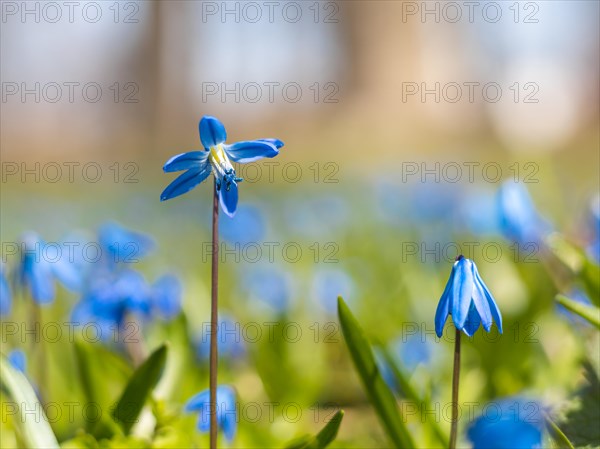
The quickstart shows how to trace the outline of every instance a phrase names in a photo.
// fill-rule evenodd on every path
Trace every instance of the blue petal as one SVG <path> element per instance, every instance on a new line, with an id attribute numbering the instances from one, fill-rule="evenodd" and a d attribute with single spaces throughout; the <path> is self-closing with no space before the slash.
<path id="1" fill-rule="evenodd" d="M 451 312 L 456 328 L 462 330 L 466 321 L 472 299 L 474 288 L 474 283 L 473 272 L 471 266 L 472 262 L 466 258 L 462 258 L 455 263 L 456 272 L 454 277 L 450 295 L 452 299 L 452 308 Z"/>
<path id="2" fill-rule="evenodd" d="M 440 339 L 443 333 L 443 328 L 450 310 L 451 309 L 450 300 L 450 295 L 449 295 L 453 281 L 455 271 L 453 267 L 450 275 L 443 293 L 438 304 L 435 317 L 435 322 L 436 334 Z"/>
<path id="3" fill-rule="evenodd" d="M 56 262 L 52 262 L 52 270 L 56 278 L 67 288 L 72 291 L 76 291 L 80 289 L 82 285 L 82 279 L 81 274 L 75 265 L 75 264 L 66 258 L 59 258 Z"/>
<path id="4" fill-rule="evenodd" d="M 52 302 L 55 296 L 55 289 L 50 264 L 43 258 L 37 262 L 32 262 L 32 266 L 30 271 L 27 276 L 31 295 L 34 301 L 35 301 L 39 304 L 46 304 Z"/>
<path id="5" fill-rule="evenodd" d="M 176 276 L 170 275 L 167 274 L 158 279 L 154 284 L 152 288 L 152 298 L 153 306 L 157 311 L 161 317 L 168 320 L 174 318 L 181 310 L 181 298 L 182 294 L 181 289 L 181 284 Z"/>
<path id="6" fill-rule="evenodd" d="M 481 323 L 481 319 L 478 312 L 473 303 L 472 302 L 463 328 L 462 329 L 465 334 L 470 337 L 476 332 L 479 327 Z"/>
<path id="7" fill-rule="evenodd" d="M 278 139 L 274 138 L 267 138 L 263 139 L 259 139 L 257 140 L 269 143 L 273 145 L 278 149 L 279 149 L 284 146 L 284 142 Z"/>
<path id="8" fill-rule="evenodd" d="M 278 155 L 279 151 L 273 143 L 259 140 L 252 141 L 247 141 L 237 142 L 231 145 L 226 146 L 225 150 L 230 159 L 234 162 L 243 163 L 249 163 L 266 157 L 271 158 Z"/>
<path id="9" fill-rule="evenodd" d="M 225 438 L 231 443 L 235 435 L 237 427 L 237 413 L 235 399 L 235 392 L 230 386 L 219 386 L 217 390 L 217 410 L 219 425 L 223 431 Z"/>
<path id="10" fill-rule="evenodd" d="M 188 192 L 208 177 L 211 172 L 210 164 L 207 161 L 201 169 L 191 169 L 180 175 L 170 184 L 164 190 L 161 195 L 161 202 L 181 195 Z"/>
<path id="11" fill-rule="evenodd" d="M 489 305 L 484 291 L 480 283 L 477 278 L 476 271 L 477 269 L 474 263 L 472 265 L 473 269 L 474 283 L 473 302 L 476 309 L 481 319 L 484 329 L 489 333 L 492 323 L 492 317 Z"/>
<path id="12" fill-rule="evenodd" d="M 210 398 L 210 394 L 208 389 L 195 395 L 188 400 L 184 407 L 184 411 L 189 412 L 202 410 L 209 402 Z"/>
<path id="13" fill-rule="evenodd" d="M 204 433 L 208 433 L 210 430 L 210 409 L 208 401 L 205 407 L 202 408 L 198 416 L 197 424 L 197 428 L 200 432 Z"/>
<path id="14" fill-rule="evenodd" d="M 205 151 L 194 151 L 180 154 L 173 157 L 168 160 L 163 167 L 164 172 L 173 172 L 202 167 L 208 158 L 209 152 Z"/>
<path id="15" fill-rule="evenodd" d="M 226 131 L 224 126 L 217 118 L 210 116 L 204 116 L 199 123 L 199 129 L 201 142 L 205 149 L 207 150 L 217 145 L 225 142 L 227 137 Z"/>
<path id="16" fill-rule="evenodd" d="M 475 266 L 474 271 L 475 280 L 476 284 L 479 284 L 484 293 L 486 298 L 492 315 L 498 327 L 499 332 L 502 333 L 502 317 L 499 309 L 495 301 L 488 288 L 480 276 L 476 267 Z"/>
<path id="17" fill-rule="evenodd" d="M 541 413 L 543 406 L 535 401 L 518 397 L 510 397 L 499 400 L 494 400 L 493 407 L 487 408 L 487 412 L 477 418 L 467 429 L 466 436 L 473 444 L 473 449 L 503 449 L 507 448 L 532 449 L 542 447 L 544 421 Z M 533 408 L 534 413 L 530 413 Z"/>
<path id="18" fill-rule="evenodd" d="M 124 262 L 129 263 L 145 256 L 154 248 L 155 244 L 151 237 L 145 234 L 134 231 L 124 227 L 116 222 L 107 222 L 102 225 L 98 231 L 99 242 L 104 250 L 112 256 L 112 260 L 116 262 Z"/>
<path id="19" fill-rule="evenodd" d="M 223 181 L 221 187 L 219 190 L 219 198 L 222 209 L 228 217 L 233 217 L 236 211 L 238 200 L 238 187 L 236 182 L 233 180 L 227 188 Z"/>

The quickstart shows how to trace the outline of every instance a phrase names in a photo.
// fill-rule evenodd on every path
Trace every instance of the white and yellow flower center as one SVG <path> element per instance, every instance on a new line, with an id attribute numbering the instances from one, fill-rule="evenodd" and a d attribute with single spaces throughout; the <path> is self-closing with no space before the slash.
<path id="1" fill-rule="evenodd" d="M 210 148 L 210 153 L 209 157 L 215 175 L 218 179 L 223 178 L 226 174 L 231 173 L 235 173 L 232 165 L 230 160 L 225 152 L 223 144 L 218 145 Z"/>

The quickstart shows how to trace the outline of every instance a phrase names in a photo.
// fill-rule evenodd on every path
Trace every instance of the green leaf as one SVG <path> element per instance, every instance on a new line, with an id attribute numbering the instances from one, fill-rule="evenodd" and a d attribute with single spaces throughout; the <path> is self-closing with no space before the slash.
<path id="1" fill-rule="evenodd" d="M 339 410 L 320 432 L 317 435 L 314 442 L 309 444 L 306 448 L 315 449 L 320 449 L 325 448 L 334 441 L 336 437 L 344 415 L 344 410 Z"/>
<path id="2" fill-rule="evenodd" d="M 305 449 L 307 446 L 314 438 L 309 435 L 303 435 L 303 436 L 296 438 L 289 443 L 285 446 L 285 449 Z"/>
<path id="3" fill-rule="evenodd" d="M 3 354 L 0 354 L 0 371 L 2 384 L 6 389 L 9 395 L 13 400 L 18 410 L 18 414 L 15 418 L 16 424 L 21 430 L 22 434 L 22 438 L 28 447 L 33 449 L 37 448 L 50 449 L 59 448 L 59 445 L 49 423 L 41 405 L 31 385 L 24 374 L 14 368 Z M 31 413 L 32 410 L 39 411 L 39 413 Z"/>
<path id="4" fill-rule="evenodd" d="M 137 369 L 133 374 L 116 405 L 112 415 L 115 421 L 119 423 L 127 435 L 135 423 L 148 397 L 160 379 L 166 363 L 167 345 L 162 345 L 151 354 Z"/>
<path id="5" fill-rule="evenodd" d="M 559 448 L 574 449 L 573 445 L 566 436 L 557 425 L 557 424 L 553 422 L 549 416 L 545 414 L 544 417 L 546 427 L 550 435 Z"/>
<path id="6" fill-rule="evenodd" d="M 339 410 L 320 432 L 315 437 L 305 436 L 301 437 L 293 441 L 286 446 L 286 449 L 324 449 L 335 440 L 344 415 L 344 410 Z"/>
<path id="7" fill-rule="evenodd" d="M 131 374 L 131 370 L 122 359 L 99 344 L 92 344 L 77 338 L 74 345 L 77 366 L 81 384 L 86 400 L 86 405 L 94 405 L 94 409 L 99 407 L 100 413 L 97 420 L 95 416 L 85 421 L 85 429 L 97 439 L 110 438 L 117 434 L 121 433 L 121 429 L 110 419 L 105 411 L 110 409 L 115 398 L 119 393 L 126 380 Z M 109 387 L 114 384 L 120 390 L 115 390 Z M 107 373 L 106 369 L 107 365 L 112 367 Z M 88 414 L 83 415 L 88 418 Z"/>
<path id="8" fill-rule="evenodd" d="M 396 447 L 406 449 L 414 448 L 414 443 L 402 419 L 394 396 L 385 383 L 380 374 L 376 364 L 372 350 L 361 328 L 342 298 L 338 296 L 338 312 L 342 331 L 350 354 L 368 395 L 388 435 Z"/>
<path id="9" fill-rule="evenodd" d="M 596 327 L 600 329 L 600 308 L 590 305 L 583 304 L 575 301 L 563 295 L 560 294 L 556 296 L 556 301 L 572 312 L 580 316 L 588 321 Z"/>
<path id="10" fill-rule="evenodd" d="M 587 362 L 584 365 L 586 381 L 575 394 L 573 399 L 570 404 L 564 418 L 560 423 L 560 427 L 565 434 L 576 447 L 581 447 L 589 445 L 593 447 L 600 447 L 600 428 L 597 423 L 600 422 L 600 383 L 598 375 L 591 363 Z"/>

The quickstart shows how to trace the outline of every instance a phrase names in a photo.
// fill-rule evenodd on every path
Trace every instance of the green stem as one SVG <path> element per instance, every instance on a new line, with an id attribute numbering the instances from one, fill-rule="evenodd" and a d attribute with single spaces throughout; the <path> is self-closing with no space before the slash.
<path id="1" fill-rule="evenodd" d="M 210 392 L 210 449 L 216 449 L 217 445 L 217 397 L 216 399 L 218 361 L 217 344 L 218 310 L 218 252 L 219 246 L 218 229 L 219 202 L 218 198 L 217 181 L 215 176 L 212 216 L 212 259 L 211 282 L 211 315 L 210 338 L 209 386 Z"/>
<path id="2" fill-rule="evenodd" d="M 460 351 L 461 347 L 460 343 L 461 335 L 461 331 L 457 329 L 456 331 L 454 357 L 454 362 L 452 384 L 452 417 L 449 449 L 455 449 L 456 447 L 458 417 L 458 400 L 459 386 L 460 364 Z"/>

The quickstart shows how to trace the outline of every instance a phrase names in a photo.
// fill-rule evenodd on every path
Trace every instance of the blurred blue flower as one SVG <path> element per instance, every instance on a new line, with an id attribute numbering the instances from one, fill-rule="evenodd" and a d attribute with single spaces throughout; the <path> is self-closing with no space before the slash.
<path id="1" fill-rule="evenodd" d="M 238 243 L 241 245 L 246 245 L 250 243 L 258 243 L 263 240 L 265 233 L 265 220 L 259 208 L 255 206 L 243 205 L 238 210 L 236 214 L 235 220 L 228 217 L 226 217 L 220 221 L 220 234 L 223 239 L 231 243 Z"/>
<path id="2" fill-rule="evenodd" d="M 67 256 L 54 248 L 47 247 L 38 235 L 32 232 L 28 232 L 22 236 L 22 248 L 20 261 L 17 273 L 17 285 L 29 292 L 33 300 L 39 304 L 46 304 L 52 302 L 55 296 L 55 280 L 59 281 L 66 287 L 72 289 L 79 287 L 79 281 L 77 277 L 76 268 L 69 260 Z"/>
<path id="3" fill-rule="evenodd" d="M 5 269 L 4 264 L 0 261 L 0 316 L 9 314 L 12 308 L 12 296 L 9 285 L 7 279 L 5 275 Z"/>
<path id="4" fill-rule="evenodd" d="M 387 361 L 379 348 L 375 347 L 373 350 L 376 365 L 382 378 L 390 390 L 394 391 L 395 393 L 399 393 L 398 384 L 396 377 L 392 369 L 389 365 Z"/>
<path id="5" fill-rule="evenodd" d="M 161 201 L 167 200 L 186 193 L 205 180 L 213 172 L 216 178 L 216 185 L 222 210 L 231 218 L 235 215 L 238 199 L 238 190 L 237 183 L 241 181 L 237 176 L 231 162 L 244 163 L 253 162 L 266 157 L 271 158 L 279 154 L 279 149 L 285 144 L 277 139 L 262 139 L 238 142 L 230 145 L 225 144 L 227 136 L 224 125 L 217 119 L 211 116 L 204 116 L 199 123 L 200 140 L 205 150 L 183 153 L 173 157 L 167 161 L 162 170 L 166 172 L 186 171 L 169 184 L 161 195 Z"/>
<path id="6" fill-rule="evenodd" d="M 319 268 L 313 279 L 312 288 L 312 293 L 313 297 L 324 310 L 331 314 L 337 314 L 337 297 L 341 296 L 347 301 L 351 302 L 354 297 L 355 284 L 351 276 L 345 270 L 338 268 Z"/>
<path id="7" fill-rule="evenodd" d="M 528 401 L 524 398 L 515 397 L 513 398 L 506 398 L 494 403 L 488 404 L 485 408 L 486 413 L 475 420 L 467 430 L 467 437 L 473 444 L 473 449 L 528 449 L 541 448 L 544 422 L 541 411 L 541 405 L 535 401 Z"/>
<path id="8" fill-rule="evenodd" d="M 94 322 L 101 329 L 101 338 L 105 341 L 115 332 L 121 328 L 128 314 L 135 314 L 142 318 L 149 318 L 151 312 L 152 292 L 143 276 L 138 272 L 129 269 L 116 272 L 98 272 L 88 284 L 81 299 L 72 311 L 72 320 L 83 325 Z"/>
<path id="9" fill-rule="evenodd" d="M 455 262 L 445 289 L 441 297 L 436 311 L 435 320 L 436 335 L 441 338 L 448 315 L 452 315 L 453 321 L 457 330 L 462 330 L 467 336 L 472 336 L 482 323 L 488 333 L 494 319 L 501 334 L 502 332 L 502 320 L 500 312 L 491 293 L 481 278 L 474 262 L 460 255 Z"/>
<path id="10" fill-rule="evenodd" d="M 115 222 L 109 222 L 102 225 L 98 231 L 98 238 L 103 254 L 106 253 L 106 260 L 116 263 L 120 262 L 125 263 L 131 263 L 136 262 L 148 254 L 154 247 L 154 242 L 150 237 L 144 234 L 130 230 Z"/>
<path id="11" fill-rule="evenodd" d="M 130 312 L 140 314 L 140 316 L 149 316 L 151 309 L 152 293 L 150 287 L 141 273 L 130 269 L 120 272 L 113 286 L 115 295 L 121 302 L 124 313 Z"/>
<path id="12" fill-rule="evenodd" d="M 432 342 L 419 333 L 417 334 L 413 334 L 395 339 L 391 345 L 391 351 L 393 354 L 398 355 L 400 362 L 399 367 L 404 369 L 408 372 L 413 372 L 419 364 L 426 364 L 431 360 L 434 347 L 432 347 Z"/>
<path id="13" fill-rule="evenodd" d="M 151 293 L 152 311 L 165 320 L 171 320 L 180 313 L 182 305 L 182 287 L 178 277 L 168 274 L 162 276 L 153 284 Z"/>
<path id="14" fill-rule="evenodd" d="M 219 322 L 217 326 L 217 344 L 219 356 L 224 359 L 236 360 L 242 357 L 246 354 L 246 349 L 243 338 L 240 323 L 236 321 L 226 314 L 221 314 L 219 318 Z M 210 323 L 206 321 L 203 325 L 202 331 L 195 341 L 196 353 L 201 360 L 208 360 L 210 352 Z"/>
<path id="15" fill-rule="evenodd" d="M 500 232 L 498 215 L 499 209 L 495 203 L 495 191 L 479 187 L 469 192 L 464 200 L 460 205 L 460 213 L 463 224 L 473 233 L 478 236 L 485 235 L 496 235 Z"/>
<path id="16" fill-rule="evenodd" d="M 397 368 L 408 374 L 412 374 L 419 364 L 427 364 L 431 359 L 432 353 L 435 348 L 431 342 L 417 334 L 413 334 L 406 337 L 398 337 L 388 345 L 389 349 L 389 354 L 396 363 Z M 374 347 L 374 353 L 375 359 L 381 375 L 383 379 L 391 390 L 400 395 L 402 394 L 399 383 L 393 370 L 384 356 L 381 349 Z"/>
<path id="17" fill-rule="evenodd" d="M 268 266 L 255 266 L 245 269 L 242 275 L 242 283 L 243 289 L 251 298 L 266 304 L 277 313 L 283 313 L 289 308 L 291 297 L 291 280 L 287 273 L 272 264 Z"/>
<path id="18" fill-rule="evenodd" d="M 453 222 L 460 207 L 462 196 L 462 186 L 458 185 L 450 185 L 447 183 L 433 182 L 435 183 L 419 183 L 413 191 L 410 197 L 412 205 L 409 209 L 412 218 L 419 223 L 429 224 L 433 222 Z"/>
<path id="19" fill-rule="evenodd" d="M 497 197 L 498 215 L 500 227 L 506 238 L 517 243 L 522 246 L 532 243 L 538 244 L 542 243 L 543 237 L 548 232 L 550 227 L 546 221 L 540 217 L 530 196 L 526 188 L 521 184 L 509 180 L 504 182 L 498 191 Z"/>
<path id="20" fill-rule="evenodd" d="M 217 387 L 216 398 L 216 403 L 217 425 L 222 430 L 226 439 L 230 444 L 236 435 L 238 417 L 237 412 L 235 390 L 231 387 L 222 385 Z M 210 393 L 208 389 L 197 394 L 188 400 L 184 408 L 185 412 L 198 412 L 199 414 L 197 425 L 199 431 L 205 433 L 209 432 L 210 428 Z"/>
<path id="21" fill-rule="evenodd" d="M 11 350 L 7 356 L 7 358 L 10 364 L 16 369 L 24 374 L 26 374 L 27 361 L 25 353 L 19 349 Z"/>

